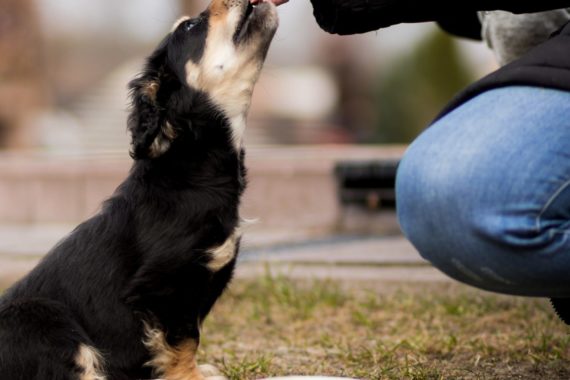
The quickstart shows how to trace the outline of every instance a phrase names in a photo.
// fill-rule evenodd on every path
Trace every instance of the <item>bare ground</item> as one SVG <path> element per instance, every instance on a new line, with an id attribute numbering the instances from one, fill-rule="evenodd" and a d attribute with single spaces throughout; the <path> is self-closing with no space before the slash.
<path id="1" fill-rule="evenodd" d="M 341 283 L 330 281 L 303 281 L 265 275 L 257 280 L 237 280 L 214 310 L 205 325 L 199 360 L 217 365 L 232 379 L 256 379 L 268 376 L 297 375 L 324 375 L 353 377 L 365 379 L 570 379 L 570 329 L 557 320 L 546 300 L 501 296 L 475 290 L 459 284 L 443 283 L 400 284 L 396 283 Z"/>

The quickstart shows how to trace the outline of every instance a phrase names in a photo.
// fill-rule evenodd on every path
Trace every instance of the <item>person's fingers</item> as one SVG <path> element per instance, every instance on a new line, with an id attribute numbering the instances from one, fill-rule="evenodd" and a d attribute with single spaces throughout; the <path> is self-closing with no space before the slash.
<path id="1" fill-rule="evenodd" d="M 253 4 L 257 4 L 264 1 L 269 1 L 273 3 L 278 6 L 282 4 L 286 3 L 290 0 L 251 0 L 249 1 Z"/>

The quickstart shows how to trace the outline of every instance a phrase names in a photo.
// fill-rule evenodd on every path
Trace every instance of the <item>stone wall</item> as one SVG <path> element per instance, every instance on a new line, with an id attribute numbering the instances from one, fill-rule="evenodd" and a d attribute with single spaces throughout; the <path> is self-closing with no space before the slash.
<path id="1" fill-rule="evenodd" d="M 306 230 L 320 232 L 333 231 L 343 224 L 343 211 L 338 200 L 333 169 L 336 162 L 346 160 L 392 159 L 401 157 L 403 147 L 378 147 L 370 148 L 348 147 L 269 147 L 249 149 L 246 161 L 249 171 L 249 184 L 243 204 L 242 217 L 259 220 L 257 228 L 272 230 Z M 77 157 L 11 154 L 0 155 L 0 224 L 22 225 L 75 224 L 96 213 L 102 201 L 109 197 L 128 172 L 132 161 L 125 155 L 113 155 Z"/>

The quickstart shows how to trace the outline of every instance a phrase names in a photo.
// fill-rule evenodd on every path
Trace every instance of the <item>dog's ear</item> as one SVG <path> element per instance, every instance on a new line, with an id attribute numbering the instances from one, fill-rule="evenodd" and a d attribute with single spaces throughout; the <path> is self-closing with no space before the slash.
<path id="1" fill-rule="evenodd" d="M 176 136 L 174 129 L 166 119 L 166 113 L 164 96 L 161 89 L 166 79 L 166 42 L 164 41 L 149 59 L 143 72 L 129 84 L 131 96 L 131 110 L 128 122 L 128 129 L 132 135 L 131 150 L 131 155 L 134 159 L 157 158 L 166 152 Z"/>

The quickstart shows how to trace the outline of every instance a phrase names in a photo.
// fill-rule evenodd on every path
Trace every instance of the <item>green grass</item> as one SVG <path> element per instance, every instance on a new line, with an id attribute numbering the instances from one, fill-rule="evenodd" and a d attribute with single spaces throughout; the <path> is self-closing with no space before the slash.
<path id="1" fill-rule="evenodd" d="M 448 284 L 394 285 L 373 284 L 346 286 L 330 281 L 299 282 L 268 275 L 256 281 L 237 281 L 218 304 L 204 326 L 199 361 L 215 364 L 231 379 L 257 379 L 262 377 L 294 374 L 344 376 L 366 379 L 570 379 L 570 330 L 556 319 L 546 300 L 500 296 L 474 290 L 465 286 Z"/>

